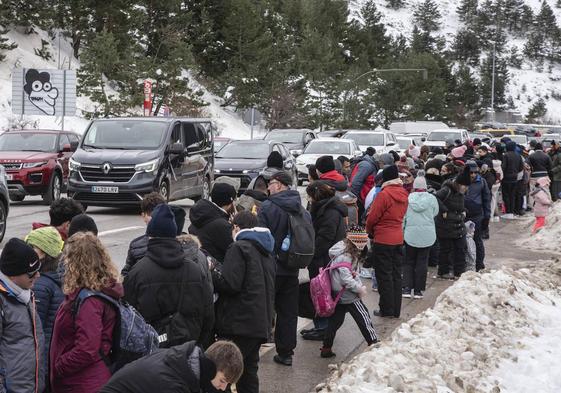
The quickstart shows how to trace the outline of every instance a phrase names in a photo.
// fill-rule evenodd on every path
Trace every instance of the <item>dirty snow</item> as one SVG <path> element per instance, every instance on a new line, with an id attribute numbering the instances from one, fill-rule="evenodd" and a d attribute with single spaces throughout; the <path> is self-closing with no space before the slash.
<path id="1" fill-rule="evenodd" d="M 328 381 L 317 388 L 322 392 L 356 393 L 425 392 L 561 392 L 561 367 L 558 360 L 561 316 L 561 262 L 556 260 L 532 262 L 530 267 L 516 271 L 506 268 L 483 273 L 469 272 L 439 296 L 433 309 L 427 310 L 396 329 L 389 340 L 369 349 L 346 364 L 337 367 Z"/>
<path id="2" fill-rule="evenodd" d="M 561 202 L 555 202 L 550 213 L 546 218 L 546 226 L 535 235 L 531 235 L 531 230 L 534 223 L 533 219 L 524 226 L 527 227 L 519 241 L 517 242 L 519 246 L 538 251 L 551 251 L 561 253 Z"/>

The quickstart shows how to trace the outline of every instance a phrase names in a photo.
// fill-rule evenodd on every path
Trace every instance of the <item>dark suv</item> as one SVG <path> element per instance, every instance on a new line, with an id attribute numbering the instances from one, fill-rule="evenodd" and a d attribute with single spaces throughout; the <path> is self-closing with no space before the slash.
<path id="1" fill-rule="evenodd" d="M 51 204 L 53 200 L 59 199 L 62 193 L 66 188 L 69 173 L 68 164 L 70 157 L 77 146 L 79 141 L 79 135 L 74 133 L 65 131 L 31 130 L 19 130 L 17 131 L 8 131 L 0 136 L 0 164 L 5 167 L 10 199 L 14 201 L 21 201 L 28 195 L 41 195 L 46 204 Z"/>
<path id="2" fill-rule="evenodd" d="M 0 164 L 0 243 L 4 236 L 6 230 L 8 213 L 9 211 L 9 198 L 7 182 L 5 176 L 5 172 L 4 167 Z"/>
<path id="3" fill-rule="evenodd" d="M 70 161 L 70 171 L 68 195 L 84 205 L 107 206 L 138 205 L 145 194 L 157 191 L 168 201 L 186 198 L 197 199 L 208 197 L 211 183 L 213 179 L 213 142 L 214 126 L 209 119 L 200 119 L 152 117 L 141 118 L 117 118 L 93 120 L 85 132 L 78 148 Z"/>

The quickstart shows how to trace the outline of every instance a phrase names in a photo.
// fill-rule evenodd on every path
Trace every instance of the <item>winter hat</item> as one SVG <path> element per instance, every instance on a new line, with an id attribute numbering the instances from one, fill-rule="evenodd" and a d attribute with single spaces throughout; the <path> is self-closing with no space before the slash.
<path id="1" fill-rule="evenodd" d="M 413 189 L 416 190 L 427 190 L 427 183 L 425 177 L 425 173 L 423 170 L 419 170 L 415 179 L 413 183 Z"/>
<path id="2" fill-rule="evenodd" d="M 211 194 L 211 201 L 220 207 L 228 205 L 232 203 L 236 199 L 237 193 L 235 189 L 231 184 L 223 183 L 215 183 L 212 189 Z"/>
<path id="3" fill-rule="evenodd" d="M 468 148 L 464 145 L 462 145 L 451 150 L 451 153 L 454 158 L 459 158 L 463 157 L 467 149 Z"/>
<path id="4" fill-rule="evenodd" d="M 267 159 L 267 167 L 272 167 L 282 169 L 284 165 L 283 159 L 281 154 L 277 151 L 272 151 L 269 155 Z"/>
<path id="5" fill-rule="evenodd" d="M 146 233 L 149 237 L 164 238 L 175 238 L 177 235 L 177 227 L 174 214 L 167 204 L 158 204 L 151 213 L 151 219 L 148 224 Z"/>
<path id="6" fill-rule="evenodd" d="M 26 243 L 22 240 L 17 238 L 11 238 L 5 245 L 0 256 L 0 271 L 7 276 L 18 276 L 27 273 L 37 272 L 41 266 L 38 256 L 31 246 Z"/>
<path id="7" fill-rule="evenodd" d="M 396 165 L 392 165 L 383 169 L 382 175 L 382 179 L 384 183 L 391 180 L 397 179 L 399 176 L 398 169 Z"/>
<path id="8" fill-rule="evenodd" d="M 323 174 L 335 170 L 335 164 L 333 159 L 332 156 L 326 155 L 319 157 L 316 161 L 315 165 L 317 170 Z"/>
<path id="9" fill-rule="evenodd" d="M 468 160 L 467 162 L 466 160 L 466 167 L 468 167 L 469 168 L 471 173 L 478 172 L 479 172 L 479 168 L 476 162 L 472 160 Z"/>
<path id="10" fill-rule="evenodd" d="M 421 149 L 417 146 L 413 147 L 410 147 L 409 150 L 409 154 L 415 159 L 416 159 L 420 156 L 421 152 Z"/>
<path id="11" fill-rule="evenodd" d="M 436 156 L 435 154 L 435 159 L 437 159 L 443 162 L 446 162 L 447 160 L 447 159 L 446 155 L 442 154 L 437 154 Z"/>
<path id="12" fill-rule="evenodd" d="M 480 138 L 474 138 L 473 141 L 473 146 L 478 146 L 482 144 L 482 142 Z"/>
<path id="13" fill-rule="evenodd" d="M 426 174 L 428 175 L 432 175 L 439 176 L 440 174 L 440 172 L 438 168 L 436 167 L 431 167 L 426 170 Z"/>
<path id="14" fill-rule="evenodd" d="M 293 182 L 292 178 L 287 172 L 283 171 L 280 171 L 276 173 L 271 177 L 271 181 L 274 180 L 278 181 L 282 184 L 286 186 L 290 186 Z"/>
<path id="15" fill-rule="evenodd" d="M 455 180 L 456 183 L 461 185 L 468 186 L 471 184 L 470 171 L 470 170 L 469 166 L 465 166 L 463 170 L 460 174 L 458 174 Z"/>
<path id="16" fill-rule="evenodd" d="M 238 192 L 241 186 L 241 179 L 239 178 L 235 178 L 227 176 L 221 176 L 215 179 L 213 184 L 224 183 L 228 184 L 234 187 L 237 193 Z"/>
<path id="17" fill-rule="evenodd" d="M 30 246 L 38 248 L 46 254 L 54 258 L 58 256 L 62 251 L 64 243 L 57 229 L 51 226 L 46 226 L 31 231 L 26 237 L 25 240 Z"/>
<path id="18" fill-rule="evenodd" d="M 514 152 L 516 149 L 516 143 L 512 141 L 508 140 L 510 141 L 506 142 L 506 151 L 509 152 Z"/>
<path id="19" fill-rule="evenodd" d="M 169 205 L 170 208 L 175 217 L 175 221 L 177 228 L 177 236 L 181 235 L 184 227 L 186 214 L 185 209 L 179 206 L 175 205 Z"/>
<path id="20" fill-rule="evenodd" d="M 376 154 L 376 149 L 373 147 L 367 147 L 366 151 L 366 155 L 373 156 Z"/>
<path id="21" fill-rule="evenodd" d="M 68 237 L 69 237 L 78 232 L 92 232 L 96 237 L 98 234 L 98 229 L 94 220 L 89 216 L 85 214 L 79 214 L 72 219 L 69 228 L 68 233 Z"/>

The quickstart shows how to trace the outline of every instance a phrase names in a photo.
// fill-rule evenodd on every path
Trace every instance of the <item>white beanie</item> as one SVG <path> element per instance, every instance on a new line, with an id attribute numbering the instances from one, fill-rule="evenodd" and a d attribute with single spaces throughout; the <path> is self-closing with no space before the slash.
<path id="1" fill-rule="evenodd" d="M 413 190 L 427 190 L 427 183 L 425 177 L 425 173 L 423 170 L 419 170 L 415 179 L 413 183 Z"/>

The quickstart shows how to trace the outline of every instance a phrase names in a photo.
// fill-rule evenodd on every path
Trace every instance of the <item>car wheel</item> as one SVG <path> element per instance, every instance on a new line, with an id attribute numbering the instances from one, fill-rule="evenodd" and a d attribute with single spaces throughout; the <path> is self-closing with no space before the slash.
<path id="1" fill-rule="evenodd" d="M 210 195 L 211 183 L 209 178 L 205 176 L 205 180 L 202 187 L 201 195 L 199 196 L 193 197 L 192 199 L 196 202 L 201 199 L 209 200 L 210 199 Z"/>
<path id="2" fill-rule="evenodd" d="M 0 242 L 2 241 L 5 234 L 7 223 L 7 206 L 3 203 L 5 202 L 0 202 Z"/>
<path id="3" fill-rule="evenodd" d="M 20 202 L 24 200 L 25 196 L 26 195 L 20 195 L 14 196 L 16 195 L 9 197 L 11 201 L 16 202 Z"/>
<path id="4" fill-rule="evenodd" d="M 162 181 L 159 188 L 159 192 L 166 202 L 169 202 L 169 184 L 166 179 L 165 181 Z"/>
<path id="5" fill-rule="evenodd" d="M 43 200 L 46 205 L 50 205 L 54 201 L 60 199 L 62 190 L 62 181 L 61 177 L 59 173 L 55 172 L 52 177 L 47 191 L 46 193 L 42 195 Z"/>
<path id="6" fill-rule="evenodd" d="M 302 186 L 303 184 L 303 180 L 299 180 L 301 179 L 297 180 L 297 182 L 298 186 Z"/>

